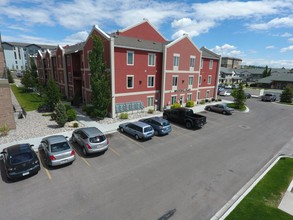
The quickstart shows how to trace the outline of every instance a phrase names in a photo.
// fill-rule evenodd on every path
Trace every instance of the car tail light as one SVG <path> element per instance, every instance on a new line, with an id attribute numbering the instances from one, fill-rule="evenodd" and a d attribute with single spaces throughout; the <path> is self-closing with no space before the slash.
<path id="1" fill-rule="evenodd" d="M 88 144 L 86 144 L 86 145 L 88 149 L 92 149 L 92 147 Z"/>
<path id="2" fill-rule="evenodd" d="M 75 151 L 73 149 L 71 152 L 71 156 L 75 155 Z"/>
<path id="3" fill-rule="evenodd" d="M 51 161 L 56 160 L 55 156 L 52 155 L 49 157 Z"/>

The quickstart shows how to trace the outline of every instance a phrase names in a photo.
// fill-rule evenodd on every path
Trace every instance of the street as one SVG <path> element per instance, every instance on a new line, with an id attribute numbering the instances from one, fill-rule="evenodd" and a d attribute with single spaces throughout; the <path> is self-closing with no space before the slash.
<path id="1" fill-rule="evenodd" d="M 154 220 L 163 219 L 194 220 L 203 220 L 210 219 L 228 201 L 292 138 L 292 129 L 293 107 L 274 103 L 262 102 L 257 99 L 248 99 L 247 105 L 250 109 L 249 113 L 234 112 L 230 117 L 212 112 L 202 112 L 207 118 L 207 124 L 200 130 L 188 130 L 180 125 L 172 124 L 173 131 L 168 136 L 155 137 L 147 141 L 137 141 L 133 138 L 119 132 L 109 135 L 110 149 L 103 155 L 84 157 L 77 145 L 73 145 L 77 152 L 77 159 L 72 165 L 56 168 L 41 167 L 41 171 L 37 175 L 15 182 L 8 182 L 3 171 L 3 166 L 1 162 L 0 201 L 1 219 L 18 220 L 58 219 L 63 220 L 71 219 L 132 220 Z M 41 160 L 43 154 L 39 153 Z"/>

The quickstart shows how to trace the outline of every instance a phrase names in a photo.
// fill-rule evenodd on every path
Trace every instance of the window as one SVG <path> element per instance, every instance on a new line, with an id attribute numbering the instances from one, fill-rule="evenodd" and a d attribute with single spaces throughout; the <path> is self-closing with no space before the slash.
<path id="1" fill-rule="evenodd" d="M 148 56 L 148 66 L 155 66 L 155 58 L 156 58 L 155 54 L 151 53 L 149 53 Z"/>
<path id="2" fill-rule="evenodd" d="M 177 99 L 176 101 L 177 97 L 175 94 L 175 96 L 171 96 L 171 104 L 174 105 L 172 104 L 176 103 Z"/>
<path id="3" fill-rule="evenodd" d="M 130 89 L 134 88 L 134 76 L 127 76 L 127 88 Z"/>
<path id="4" fill-rule="evenodd" d="M 192 99 L 192 94 L 187 94 L 187 101 L 191 101 Z"/>
<path id="5" fill-rule="evenodd" d="M 17 55 L 16 51 L 14 51 L 14 55 L 15 59 L 17 59 Z"/>
<path id="6" fill-rule="evenodd" d="M 209 69 L 213 69 L 213 60 L 210 60 L 209 65 Z"/>
<path id="7" fill-rule="evenodd" d="M 208 89 L 206 92 L 206 98 L 209 98 L 210 96 L 210 91 Z"/>
<path id="8" fill-rule="evenodd" d="M 193 85 L 193 79 L 194 77 L 193 76 L 189 76 L 188 85 L 191 86 Z"/>
<path id="9" fill-rule="evenodd" d="M 178 77 L 177 76 L 173 76 L 172 79 L 172 86 L 177 86 L 178 84 Z"/>
<path id="10" fill-rule="evenodd" d="M 150 106 L 154 106 L 154 97 L 147 97 L 147 106 L 149 107 Z"/>
<path id="11" fill-rule="evenodd" d="M 200 99 L 200 91 L 198 91 L 197 95 L 197 99 Z"/>
<path id="12" fill-rule="evenodd" d="M 69 58 L 72 58 L 68 55 L 66 58 L 67 64 L 69 66 L 71 66 L 71 59 Z"/>
<path id="13" fill-rule="evenodd" d="M 134 52 L 132 51 L 127 51 L 127 65 L 134 65 Z"/>
<path id="14" fill-rule="evenodd" d="M 211 78 L 212 78 L 209 74 L 208 79 L 208 84 L 211 84 Z"/>
<path id="15" fill-rule="evenodd" d="M 155 77 L 153 76 L 148 76 L 148 80 L 147 84 L 148 82 L 147 87 L 154 87 L 154 83 Z"/>
<path id="16" fill-rule="evenodd" d="M 58 55 L 58 68 L 61 68 L 61 57 L 62 56 Z"/>
<path id="17" fill-rule="evenodd" d="M 203 67 L 203 59 L 201 59 L 200 66 L 201 70 Z"/>
<path id="18" fill-rule="evenodd" d="M 180 55 L 178 54 L 174 54 L 173 61 L 173 68 L 177 70 L 178 70 L 179 65 L 179 61 Z"/>
<path id="19" fill-rule="evenodd" d="M 199 85 L 201 85 L 202 81 L 202 76 L 199 76 Z"/>
<path id="20" fill-rule="evenodd" d="M 194 68 L 195 64 L 195 58 L 196 57 L 192 56 L 190 58 L 190 67 L 193 68 Z"/>

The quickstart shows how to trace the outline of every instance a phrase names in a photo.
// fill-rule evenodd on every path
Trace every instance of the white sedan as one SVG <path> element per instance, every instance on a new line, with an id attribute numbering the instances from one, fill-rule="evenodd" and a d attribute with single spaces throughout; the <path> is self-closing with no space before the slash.
<path id="1" fill-rule="evenodd" d="M 221 96 L 230 96 L 231 94 L 232 93 L 225 90 L 223 91 L 222 91 L 218 94 Z"/>

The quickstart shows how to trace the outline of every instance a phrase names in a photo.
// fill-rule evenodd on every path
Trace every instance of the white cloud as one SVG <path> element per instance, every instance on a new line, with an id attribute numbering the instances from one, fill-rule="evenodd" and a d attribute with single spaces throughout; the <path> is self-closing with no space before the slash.
<path id="1" fill-rule="evenodd" d="M 274 49 L 276 47 L 274 45 L 270 45 L 265 48 L 267 49 Z"/>
<path id="2" fill-rule="evenodd" d="M 290 42 L 293 42 L 293 38 L 288 38 L 289 43 Z"/>
<path id="3" fill-rule="evenodd" d="M 267 30 L 273 28 L 279 28 L 286 27 L 288 28 L 293 27 L 293 16 L 288 16 L 290 17 L 275 18 L 269 21 L 270 22 L 262 23 L 257 23 L 249 25 L 249 26 L 251 29 L 260 30 Z"/>
<path id="4" fill-rule="evenodd" d="M 287 47 L 285 47 L 280 50 L 281 53 L 284 53 L 289 51 L 293 51 L 293 45 Z"/>
<path id="5" fill-rule="evenodd" d="M 278 60 L 260 59 L 243 59 L 242 64 L 243 65 L 247 65 L 264 66 L 269 66 L 271 68 L 281 68 L 283 67 L 288 69 L 292 69 L 293 67 L 293 60 Z"/>
<path id="6" fill-rule="evenodd" d="M 280 35 L 282 37 L 288 38 L 286 37 L 291 37 L 293 35 L 290 33 L 286 32 Z"/>
<path id="7" fill-rule="evenodd" d="M 216 46 L 210 50 L 212 51 L 223 56 L 236 57 L 242 54 L 240 50 L 237 50 L 237 48 L 235 46 L 227 44 L 225 44 L 221 46 Z"/>
<path id="8" fill-rule="evenodd" d="M 70 45 L 78 43 L 86 40 L 89 34 L 87 31 L 81 31 L 66 37 L 63 41 L 67 43 L 64 44 L 68 44 Z"/>

